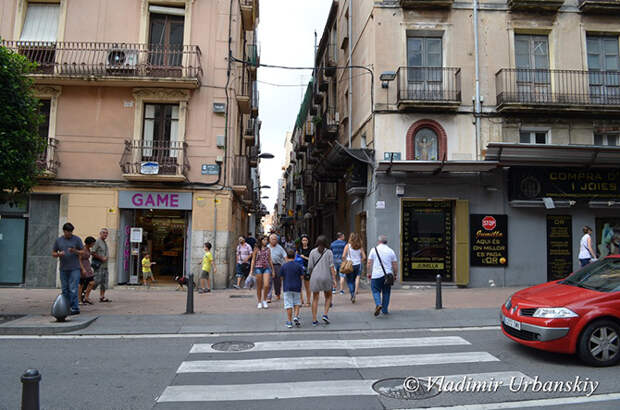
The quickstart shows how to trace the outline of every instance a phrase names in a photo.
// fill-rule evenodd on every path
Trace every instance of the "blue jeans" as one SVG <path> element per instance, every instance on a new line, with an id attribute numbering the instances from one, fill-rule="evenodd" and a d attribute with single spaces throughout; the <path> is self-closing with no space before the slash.
<path id="1" fill-rule="evenodd" d="M 387 314 L 391 291 L 391 286 L 387 286 L 384 284 L 385 280 L 385 276 L 375 279 L 371 279 L 371 288 L 376 307 L 377 306 L 382 306 L 382 313 Z"/>
<path id="2" fill-rule="evenodd" d="M 80 269 L 76 269 L 72 270 L 61 270 L 60 274 L 62 293 L 70 302 L 71 307 L 71 311 L 80 311 L 78 299 L 78 289 L 80 277 Z"/>
<path id="3" fill-rule="evenodd" d="M 360 275 L 361 271 L 361 265 L 353 265 L 353 272 L 348 274 L 346 274 L 346 280 L 351 296 L 355 296 L 355 286 L 356 278 Z"/>
<path id="4" fill-rule="evenodd" d="M 579 259 L 580 263 L 580 267 L 583 267 L 589 264 L 591 260 L 591 258 L 585 258 L 583 259 Z"/>

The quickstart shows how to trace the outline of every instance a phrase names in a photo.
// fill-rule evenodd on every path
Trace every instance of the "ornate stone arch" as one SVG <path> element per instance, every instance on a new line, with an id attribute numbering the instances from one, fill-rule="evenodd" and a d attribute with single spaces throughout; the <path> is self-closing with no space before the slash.
<path id="1" fill-rule="evenodd" d="M 411 125 L 406 134 L 406 160 L 415 160 L 415 153 L 414 138 L 418 131 L 423 128 L 428 128 L 434 131 L 438 138 L 438 160 L 443 160 L 447 152 L 447 135 L 443 127 L 436 121 L 429 119 L 423 119 L 417 121 Z"/>

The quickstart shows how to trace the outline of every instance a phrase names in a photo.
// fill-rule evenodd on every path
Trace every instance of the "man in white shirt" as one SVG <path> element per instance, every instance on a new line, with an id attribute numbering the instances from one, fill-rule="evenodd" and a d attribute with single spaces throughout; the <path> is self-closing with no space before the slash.
<path id="1" fill-rule="evenodd" d="M 387 237 L 384 235 L 380 235 L 376 247 L 371 250 L 368 257 L 367 267 L 368 277 L 371 281 L 371 288 L 376 307 L 373 315 L 378 316 L 381 311 L 384 314 L 388 314 L 388 308 L 390 297 L 391 287 L 385 284 L 386 275 L 390 274 L 397 275 L 398 271 L 398 262 L 395 254 L 393 250 L 387 246 Z"/>

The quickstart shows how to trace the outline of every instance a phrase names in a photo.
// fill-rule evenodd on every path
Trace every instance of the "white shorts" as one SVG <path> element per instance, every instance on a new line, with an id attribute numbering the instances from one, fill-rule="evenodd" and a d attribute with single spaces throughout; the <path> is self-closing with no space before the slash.
<path id="1" fill-rule="evenodd" d="M 295 306 L 301 306 L 301 293 L 299 292 L 295 292 L 289 291 L 287 292 L 283 292 L 284 304 L 284 308 L 287 309 L 292 308 Z"/>

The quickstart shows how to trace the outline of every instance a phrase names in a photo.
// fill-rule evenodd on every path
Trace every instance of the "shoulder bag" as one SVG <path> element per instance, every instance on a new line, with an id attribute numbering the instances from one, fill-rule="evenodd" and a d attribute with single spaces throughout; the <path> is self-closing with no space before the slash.
<path id="1" fill-rule="evenodd" d="M 394 275 L 391 273 L 387 273 L 385 269 L 381 259 L 378 251 L 376 247 L 374 249 L 381 266 L 382 269 L 385 276 L 384 284 L 387 286 L 392 286 L 394 283 Z"/>
<path id="2" fill-rule="evenodd" d="M 322 257 L 327 251 L 328 250 L 324 250 L 322 254 L 321 252 L 319 259 L 313 264 L 312 270 L 309 270 L 308 272 L 308 276 L 311 276 L 312 272 L 314 269 L 318 264 Z"/>

